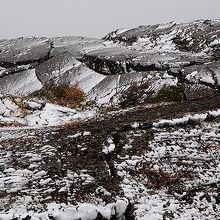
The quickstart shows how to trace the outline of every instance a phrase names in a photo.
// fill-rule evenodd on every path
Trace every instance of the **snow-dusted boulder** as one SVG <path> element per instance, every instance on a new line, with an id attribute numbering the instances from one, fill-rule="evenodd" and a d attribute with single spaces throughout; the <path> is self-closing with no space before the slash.
<path id="1" fill-rule="evenodd" d="M 69 52 L 65 52 L 63 53 L 53 57 L 36 67 L 36 74 L 38 78 L 43 84 L 47 84 L 51 81 L 58 82 L 62 77 L 63 79 L 63 74 L 67 71 L 71 69 L 75 66 L 81 65 L 80 64 L 80 62 L 73 57 Z"/>
<path id="2" fill-rule="evenodd" d="M 5 40 L 0 43 L 0 67 L 2 63 L 5 67 L 8 67 L 13 66 L 17 64 L 25 64 L 46 59 L 50 55 L 51 45 L 50 40 L 46 38 L 38 38 L 33 37 L 29 38 L 20 38 L 9 40 Z"/>
<path id="3" fill-rule="evenodd" d="M 0 78 L 0 94 L 6 95 L 21 96 L 25 96 L 34 92 L 35 91 L 39 90 L 42 88 L 42 84 L 38 79 L 35 73 L 35 71 L 36 70 L 33 69 L 29 70 L 7 75 L 2 78 Z"/>

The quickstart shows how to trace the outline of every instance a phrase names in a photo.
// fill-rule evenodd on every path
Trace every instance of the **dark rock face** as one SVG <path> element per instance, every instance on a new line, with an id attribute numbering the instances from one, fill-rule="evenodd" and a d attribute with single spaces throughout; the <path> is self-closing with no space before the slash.
<path id="1" fill-rule="evenodd" d="M 166 55 L 161 55 L 157 53 L 146 53 L 130 50 L 132 49 L 120 48 L 107 48 L 109 49 L 104 49 L 96 51 L 93 51 L 85 55 L 82 60 L 87 66 L 97 72 L 107 75 L 124 74 L 130 72 L 137 72 L 161 70 L 167 70 L 170 66 L 165 63 L 170 61 L 176 57 L 168 54 Z"/>

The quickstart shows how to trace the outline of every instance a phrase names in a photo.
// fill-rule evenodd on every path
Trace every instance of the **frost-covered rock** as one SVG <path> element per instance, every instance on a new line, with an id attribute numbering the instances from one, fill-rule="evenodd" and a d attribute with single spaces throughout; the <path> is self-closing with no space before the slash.
<path id="1" fill-rule="evenodd" d="M 120 101 L 124 93 L 134 86 L 147 84 L 147 88 L 144 90 L 140 88 L 135 91 L 141 93 L 137 103 L 142 103 L 150 96 L 155 97 L 158 92 L 165 87 L 174 86 L 182 89 L 184 99 L 189 100 L 193 100 L 212 97 L 218 94 L 220 83 L 220 68 L 218 57 L 215 53 L 219 46 L 219 32 L 220 24 L 219 20 L 202 20 L 181 24 L 177 24 L 173 22 L 166 24 L 141 26 L 133 29 L 119 30 L 113 32 L 102 39 L 79 37 L 31 38 L 21 38 L 9 40 L 1 40 L 0 45 L 0 94 L 4 95 L 21 96 L 26 96 L 42 88 L 51 84 L 59 85 L 78 86 L 86 93 L 86 98 L 101 104 L 116 103 Z M 4 107 L 0 112 L 4 113 Z"/>
<path id="2" fill-rule="evenodd" d="M 1 99 L 0 101 L 0 115 L 4 115 L 4 114 L 7 110 L 6 106 L 5 105 Z"/>
<path id="3" fill-rule="evenodd" d="M 140 26 L 136 28 L 123 30 L 118 30 L 111 33 L 102 39 L 77 37 L 33 38 L 21 38 L 10 40 L 2 40 L 0 44 L 0 76 L 1 94 L 20 95 L 26 95 L 40 89 L 43 85 L 47 85 L 51 83 L 73 86 L 77 85 L 87 94 L 89 99 L 94 99 L 100 103 L 106 103 L 113 99 L 114 96 L 120 95 L 120 92 L 128 89 L 132 82 L 143 82 L 150 74 L 152 81 L 156 82 L 151 87 L 156 89 L 151 91 L 158 91 L 159 85 L 157 87 L 158 73 L 161 77 L 160 85 L 167 84 L 167 80 L 168 76 L 175 76 L 178 80 L 178 86 L 185 81 L 191 84 L 202 84 L 208 86 L 212 89 L 218 89 L 220 80 L 220 76 L 218 56 L 220 24 L 219 20 L 201 20 L 182 24 L 177 24 L 173 22 L 167 24 Z"/>
<path id="4" fill-rule="evenodd" d="M 34 101 L 25 101 L 24 103 L 25 107 L 29 110 L 36 111 L 37 110 L 41 110 L 45 107 L 45 103 L 44 102 Z"/>
<path id="5" fill-rule="evenodd" d="M 149 50 L 157 48 L 163 51 L 175 51 L 176 49 L 180 51 L 193 52 L 197 53 L 206 50 L 211 45 L 215 44 L 218 42 L 220 31 L 220 20 L 200 20 L 196 21 L 187 23 L 179 24 L 172 22 L 166 24 L 162 24 L 141 26 L 125 31 L 121 33 L 115 33 L 111 35 L 107 35 L 104 39 L 112 40 L 116 42 L 120 42 L 133 47 L 136 47 L 142 50 Z"/>
<path id="6" fill-rule="evenodd" d="M 36 67 L 36 74 L 38 78 L 43 84 L 47 84 L 51 81 L 54 81 L 55 83 L 62 79 L 64 76 L 65 72 L 75 67 L 76 66 L 80 65 L 80 62 L 75 59 L 69 52 L 66 52 L 62 53 L 53 57 Z"/>
<path id="7" fill-rule="evenodd" d="M 19 106 L 15 103 L 13 99 L 5 97 L 6 98 L 0 98 L 0 115 L 5 116 L 3 117 L 17 116 L 21 116 L 21 111 L 19 110 Z"/>
<path id="8" fill-rule="evenodd" d="M 0 64 L 2 64 L 7 68 L 13 66 L 17 64 L 24 64 L 29 63 L 43 59 L 47 58 L 50 52 L 51 48 L 51 44 L 49 39 L 45 38 L 39 38 L 32 37 L 28 38 L 20 38 L 9 40 L 4 40 L 0 42 Z"/>
<path id="9" fill-rule="evenodd" d="M 32 69 L 30 70 L 24 71 L 12 74 L 7 75 L 2 78 L 0 78 L 0 93 L 4 95 L 21 96 L 25 96 L 30 94 L 34 92 L 35 91 L 40 90 L 42 87 L 42 83 L 39 81 L 37 77 L 34 69 Z"/>

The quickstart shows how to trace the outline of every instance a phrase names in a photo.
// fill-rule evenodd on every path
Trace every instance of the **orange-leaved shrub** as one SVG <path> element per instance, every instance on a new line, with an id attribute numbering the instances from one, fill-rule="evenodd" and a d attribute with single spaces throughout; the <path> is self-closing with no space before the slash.
<path id="1" fill-rule="evenodd" d="M 73 86 L 71 87 L 64 85 L 55 85 L 52 84 L 44 86 L 40 91 L 35 92 L 30 96 L 39 98 L 50 102 L 56 104 L 72 108 L 74 108 L 81 105 L 82 102 L 85 101 L 86 95 L 78 85 Z"/>
<path id="2" fill-rule="evenodd" d="M 57 101 L 58 104 L 62 105 L 66 106 L 65 105 L 69 107 L 74 108 L 80 105 L 85 99 L 85 93 L 77 86 L 73 86 L 75 87 L 65 87 L 63 88 L 61 96 Z"/>

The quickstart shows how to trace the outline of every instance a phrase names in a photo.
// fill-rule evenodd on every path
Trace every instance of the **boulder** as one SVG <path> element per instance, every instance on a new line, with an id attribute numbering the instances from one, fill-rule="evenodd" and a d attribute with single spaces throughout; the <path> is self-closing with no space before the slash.
<path id="1" fill-rule="evenodd" d="M 33 68 L 32 70 L 28 70 L 12 74 L 7 75 L 2 78 L 0 78 L 0 94 L 6 95 L 19 96 L 25 96 L 30 94 L 34 92 L 35 91 L 39 90 L 42 88 L 42 84 L 41 83 L 38 79 L 35 73 L 35 71 Z"/>

